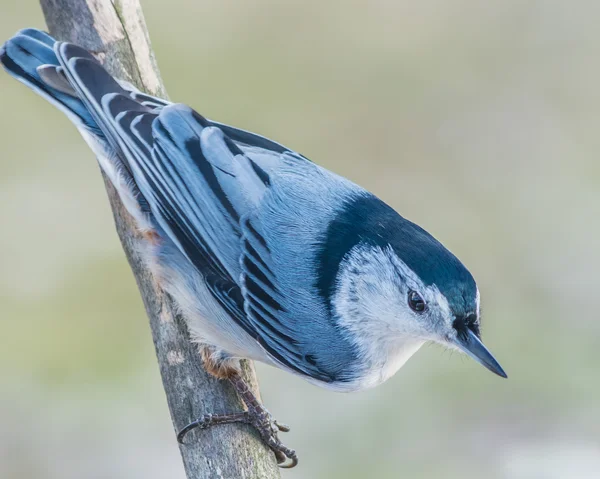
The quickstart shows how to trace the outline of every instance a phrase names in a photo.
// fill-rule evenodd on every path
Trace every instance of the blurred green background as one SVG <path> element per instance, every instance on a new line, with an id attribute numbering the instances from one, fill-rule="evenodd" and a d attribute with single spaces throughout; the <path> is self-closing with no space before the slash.
<path id="1" fill-rule="evenodd" d="M 349 395 L 327 392 L 277 370 L 258 366 L 264 399 L 275 416 L 294 426 L 285 441 L 300 452 L 301 466 L 282 475 L 291 479 L 416 478 L 600 478 L 600 300 L 598 274 L 600 270 L 600 59 L 600 2 L 436 0 L 423 2 L 382 0 L 356 2 L 144 0 L 143 4 L 157 58 L 171 99 L 190 104 L 206 116 L 267 135 L 375 192 L 407 217 L 427 228 L 468 265 L 482 289 L 484 338 L 510 376 L 501 381 L 471 361 L 435 346 L 423 348 L 391 381 L 371 391 Z M 0 478 L 184 478 L 141 300 L 116 235 L 100 175 L 92 154 L 64 116 L 6 75 L 0 73 L 0 305 Z M 3 41 L 23 26 L 45 27 L 37 1 L 0 0 L 0 37 Z"/>

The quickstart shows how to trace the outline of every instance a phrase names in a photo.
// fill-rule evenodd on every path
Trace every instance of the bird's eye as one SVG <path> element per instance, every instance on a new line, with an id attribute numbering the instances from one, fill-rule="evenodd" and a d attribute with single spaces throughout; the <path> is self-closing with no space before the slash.
<path id="1" fill-rule="evenodd" d="M 422 297 L 416 292 L 411 290 L 408 294 L 408 303 L 411 309 L 417 313 L 421 313 L 425 310 L 426 306 L 424 301 Z"/>

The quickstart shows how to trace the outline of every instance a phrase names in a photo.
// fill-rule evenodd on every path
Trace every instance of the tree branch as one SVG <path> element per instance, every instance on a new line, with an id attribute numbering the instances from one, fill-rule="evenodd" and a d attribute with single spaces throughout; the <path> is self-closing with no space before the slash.
<path id="1" fill-rule="evenodd" d="M 242 404 L 231 386 L 208 375 L 202 368 L 197 349 L 190 341 L 183 319 L 176 317 L 171 301 L 155 282 L 137 252 L 140 238 L 130 217 L 124 209 L 112 184 L 104 177 L 105 184 L 112 209 L 117 231 L 141 293 L 149 319 L 164 387 L 174 426 L 176 431 L 205 413 L 222 413 L 242 410 Z M 166 94 L 150 43 L 139 0 L 40 0 L 49 31 L 57 39 L 77 44 L 93 52 L 109 72 L 118 78 L 127 80 L 146 92 L 166 98 Z M 248 425 L 225 425 L 194 433 L 180 449 L 188 479 L 221 477 L 269 479 L 280 477 L 274 456 Z M 254 392 L 258 393 L 256 378 L 252 364 L 246 361 L 243 366 L 245 379 L 253 386 Z"/>

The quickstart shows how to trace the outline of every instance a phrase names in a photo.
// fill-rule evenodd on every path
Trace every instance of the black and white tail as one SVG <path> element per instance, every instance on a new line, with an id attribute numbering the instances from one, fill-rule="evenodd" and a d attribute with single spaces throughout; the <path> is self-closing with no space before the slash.
<path id="1" fill-rule="evenodd" d="M 57 42 L 50 36 L 44 32 L 33 29 L 26 29 L 20 31 L 3 45 L 0 49 L 0 61 L 8 73 L 35 91 L 62 111 L 80 128 L 86 128 L 91 134 L 102 136 L 101 132 L 88 110 L 64 77 L 60 63 L 54 51 L 54 46 Z"/>
<path id="2" fill-rule="evenodd" d="M 76 51 L 78 57 L 94 58 L 86 51 L 76 46 L 59 42 L 46 33 L 36 29 L 25 29 L 18 32 L 0 48 L 0 62 L 8 73 L 43 97 L 63 112 L 76 126 L 97 157 L 102 168 L 118 191 L 125 206 L 136 220 L 141 230 L 153 228 L 149 221 L 147 204 L 133 180 L 127 164 L 123 160 L 118 147 L 103 132 L 86 101 L 78 92 L 69 79 L 65 63 L 69 60 L 60 54 L 61 47 Z M 115 80 L 118 90 L 151 110 L 158 111 L 170 103 L 160 99 L 143 94 L 129 83 Z"/>

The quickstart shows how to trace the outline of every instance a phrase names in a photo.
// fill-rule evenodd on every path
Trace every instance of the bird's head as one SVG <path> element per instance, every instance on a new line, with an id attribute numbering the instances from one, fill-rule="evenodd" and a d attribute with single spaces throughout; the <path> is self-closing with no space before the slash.
<path id="1" fill-rule="evenodd" d="M 334 303 L 337 314 L 344 317 L 342 323 L 356 334 L 369 339 L 370 343 L 387 341 L 391 343 L 414 340 L 416 344 L 432 341 L 462 351 L 499 376 L 506 377 L 505 372 L 481 341 L 480 328 L 481 315 L 479 290 L 471 273 L 450 251 L 423 229 L 400 216 L 382 202 L 374 203 L 371 199 L 359 227 L 354 222 L 355 241 L 350 241 L 337 273 L 335 299 Z"/>

